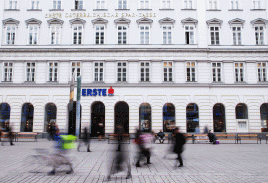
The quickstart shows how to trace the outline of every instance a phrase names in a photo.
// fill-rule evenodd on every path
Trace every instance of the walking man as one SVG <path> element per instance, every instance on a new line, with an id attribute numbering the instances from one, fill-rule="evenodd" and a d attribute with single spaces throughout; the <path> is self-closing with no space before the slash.
<path id="1" fill-rule="evenodd" d="M 186 143 L 185 138 L 183 134 L 179 132 L 179 128 L 177 126 L 174 131 L 175 131 L 175 139 L 174 152 L 178 155 L 177 160 L 175 166 L 177 166 L 179 160 L 179 164 L 180 163 L 178 167 L 182 167 L 183 165 L 183 161 L 181 156 L 181 152 L 182 153 L 184 149 L 183 148 L 184 144 Z"/>
<path id="2" fill-rule="evenodd" d="M 86 127 L 84 129 L 83 140 L 81 141 L 80 139 L 77 149 L 78 153 L 80 150 L 80 148 L 81 146 L 83 142 L 86 148 L 87 146 L 87 152 L 91 152 L 90 149 L 90 133 L 89 135 L 88 131 Z"/>

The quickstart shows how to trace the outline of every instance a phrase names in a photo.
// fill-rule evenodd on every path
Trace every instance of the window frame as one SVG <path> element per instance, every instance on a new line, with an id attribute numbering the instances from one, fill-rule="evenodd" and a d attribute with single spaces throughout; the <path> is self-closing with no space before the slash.
<path id="1" fill-rule="evenodd" d="M 234 65 L 234 71 L 235 83 L 241 83 L 246 82 L 245 73 L 245 63 L 243 62 L 235 62 Z M 241 72 L 240 68 L 241 70 L 240 64 L 243 64 L 242 70 L 243 74 L 242 72 L 243 81 L 241 81 Z M 236 76 L 236 69 L 239 69 L 238 74 L 238 79 Z M 237 63 L 239 67 L 236 67 L 236 65 Z"/>
<path id="2" fill-rule="evenodd" d="M 84 1 L 82 0 L 74 0 L 74 9 L 77 10 L 82 10 L 84 7 Z M 80 7 L 80 2 L 82 2 L 82 8 L 78 8 Z M 78 2 L 77 4 L 75 3 Z"/>
<path id="3" fill-rule="evenodd" d="M 184 9 L 191 9 L 189 10 L 194 9 L 194 0 L 182 0 L 183 2 L 182 1 Z M 190 4 L 191 1 L 191 7 L 189 6 Z M 184 3 L 187 2 L 187 5 Z"/>
<path id="4" fill-rule="evenodd" d="M 16 40 L 17 30 L 18 26 L 14 24 L 7 24 L 7 26 L 6 24 L 4 28 L 5 30 L 5 44 L 8 45 L 15 45 L 16 44 Z M 10 33 L 14 33 L 16 35 L 14 36 L 10 36 L 10 38 L 8 41 L 8 35 L 7 37 L 8 31 L 8 27 L 11 27 L 10 30 L 14 29 L 12 28 L 15 27 L 15 31 L 14 32 L 10 31 Z M 11 38 L 13 37 L 14 38 L 13 42 L 15 43 L 13 44 L 7 44 L 13 40 Z"/>
<path id="5" fill-rule="evenodd" d="M 95 1 L 96 5 L 96 9 L 99 10 L 106 9 L 106 0 L 97 0 Z M 98 1 L 100 1 L 100 8 L 98 8 Z M 102 2 L 104 2 L 103 9 L 102 6 Z"/>
<path id="6" fill-rule="evenodd" d="M 232 31 L 233 45 L 236 46 L 241 46 L 242 44 L 242 30 L 243 26 L 241 25 L 232 25 L 231 27 Z M 239 42 L 238 35 L 240 32 L 240 45 Z M 236 39 L 234 39 L 234 33 L 236 35 Z M 237 30 L 239 27 L 240 29 L 240 31 Z M 236 29 L 235 31 L 233 30 L 235 27 Z M 236 41 L 236 45 L 235 42 L 234 41 Z"/>
<path id="7" fill-rule="evenodd" d="M 185 74 L 186 78 L 186 82 L 191 82 L 197 82 L 197 62 L 195 61 L 187 61 L 185 62 L 185 66 L 186 76 Z M 187 71 L 188 67 L 190 70 L 190 77 L 189 81 L 188 80 L 188 75 L 187 77 L 188 73 Z M 194 76 L 195 80 L 193 81 L 193 74 L 192 70 L 194 67 Z M 190 63 L 189 67 L 188 65 L 187 67 L 187 63 Z M 194 63 L 194 66 L 190 65 L 193 63 Z"/>
<path id="8" fill-rule="evenodd" d="M 123 83 L 128 82 L 128 62 L 126 61 L 117 61 L 116 64 L 116 81 L 119 82 L 125 82 Z M 119 81 L 119 75 L 118 77 L 119 71 L 118 72 L 119 68 L 124 69 L 125 67 L 126 71 L 125 73 L 126 73 L 125 79 L 126 77 L 126 81 L 121 80 L 123 79 L 122 73 L 123 74 L 124 73 L 121 69 L 121 79 L 120 77 L 121 81 Z M 125 63 L 126 63 L 126 66 L 123 66 L 122 64 Z M 121 63 L 121 65 L 122 66 L 118 66 L 119 63 Z"/>
<path id="9" fill-rule="evenodd" d="M 212 82 L 217 83 L 215 82 L 219 83 L 218 82 L 223 82 L 223 77 L 224 79 L 223 74 L 223 63 L 221 62 L 211 62 L 211 69 L 212 75 L 211 79 L 212 77 Z M 220 81 L 219 81 L 218 72 L 218 68 L 220 68 Z M 216 70 L 215 75 L 216 80 L 214 82 L 214 74 L 213 69 L 214 69 Z M 213 64 L 216 64 L 216 67 L 213 66 Z M 218 67 L 218 64 L 220 64 L 220 67 Z"/>
<path id="10" fill-rule="evenodd" d="M 129 26 L 126 24 L 117 24 L 117 44 L 119 45 L 123 45 L 128 44 L 128 38 Z M 119 44 L 118 41 L 119 43 L 119 38 L 118 40 L 119 36 L 119 32 L 126 32 L 126 43 L 125 44 L 123 43 Z M 125 27 L 124 26 L 126 27 L 126 31 L 122 30 L 123 31 L 118 30 L 119 26 Z M 122 33 L 122 38 L 124 37 Z M 124 40 L 122 39 L 121 39 L 122 41 L 121 42 Z M 105 37 L 105 32 L 104 35 Z"/>
<path id="11" fill-rule="evenodd" d="M 84 32 L 84 25 L 82 24 L 73 24 L 72 27 L 72 44 L 75 45 L 79 45 L 83 44 Z M 82 33 L 81 40 L 81 44 L 79 44 L 79 37 L 77 33 L 77 35 L 76 42 L 74 38 L 75 38 L 75 34 L 74 34 L 75 32 L 80 33 L 80 32 Z M 77 27 L 77 31 L 73 30 L 76 28 L 74 27 Z M 81 31 L 79 31 L 79 27 L 81 27 Z"/>
<path id="12" fill-rule="evenodd" d="M 147 10 L 151 8 L 151 1 L 150 0 L 139 0 L 139 9 L 143 10 Z M 146 8 L 146 6 L 145 1 L 148 1 L 148 8 Z M 144 9 L 142 6 L 141 1 L 144 1 Z"/>
<path id="13" fill-rule="evenodd" d="M 139 81 L 142 82 L 151 82 L 151 61 L 140 61 L 139 64 Z M 146 81 L 146 68 L 150 69 L 149 70 L 149 78 L 148 76 L 149 81 Z M 142 74 L 141 69 L 144 68 L 144 81 L 142 81 L 142 75 L 141 77 Z M 144 66 L 141 66 L 141 63 L 145 63 Z M 146 63 L 149 63 L 149 66 L 146 66 Z"/>
<path id="14" fill-rule="evenodd" d="M 42 0 L 30 0 L 30 8 L 31 6 L 30 10 L 39 10 L 40 8 L 40 1 Z M 38 6 L 36 6 L 36 2 L 38 2 Z M 33 5 L 32 1 L 33 3 L 34 1 L 34 7 L 31 5 Z"/>
<path id="15" fill-rule="evenodd" d="M 186 45 L 192 45 L 196 44 L 195 37 L 196 32 L 195 29 L 196 31 L 196 26 L 194 25 L 189 24 L 185 24 L 184 26 L 184 30 L 185 42 Z M 189 32 L 189 44 L 187 44 L 186 36 L 186 32 Z M 191 43 L 190 34 L 190 33 L 193 32 L 193 43 Z M 189 28 L 189 30 L 186 30 L 186 27 L 190 27 Z M 192 30 L 190 28 L 193 27 L 193 31 L 190 31 Z"/>
<path id="16" fill-rule="evenodd" d="M 171 0 L 161 0 L 161 5 L 162 9 L 169 9 L 173 9 L 171 8 L 173 5 L 173 1 Z M 167 1 L 170 1 L 170 7 L 168 8 L 167 7 Z M 163 2 L 165 1 L 165 8 Z"/>
<path id="17" fill-rule="evenodd" d="M 162 27 L 162 44 L 168 45 L 173 44 L 173 25 L 165 24 L 163 24 Z M 171 32 L 171 39 L 169 39 L 169 38 L 168 33 L 166 36 L 167 40 L 166 38 L 167 43 L 164 43 L 164 32 L 168 32 L 167 33 Z M 169 32 L 169 30 L 164 31 L 164 27 L 170 27 L 171 28 Z M 169 40 L 172 42 L 170 43 L 169 44 Z M 149 31 L 149 35 L 150 37 L 150 33 Z M 149 30 L 150 32 L 150 29 Z"/>
<path id="18" fill-rule="evenodd" d="M 173 82 L 174 80 L 174 62 L 172 61 L 163 61 L 162 63 L 163 79 L 162 81 L 164 82 Z M 167 70 L 167 81 L 165 81 L 165 67 Z M 171 68 L 172 69 L 171 74 L 171 81 L 170 80 L 169 73 L 170 73 L 169 69 Z M 165 66 L 165 63 L 167 63 L 167 66 Z M 171 66 L 169 66 L 169 63 L 171 63 Z"/>
<path id="19" fill-rule="evenodd" d="M 13 82 L 14 74 L 14 62 L 8 61 L 4 61 L 6 62 L 2 62 L 2 82 Z M 5 69 L 9 70 L 7 72 L 7 78 L 6 75 Z M 5 66 L 5 64 L 9 64 L 7 66 Z M 12 64 L 10 67 L 9 63 L 10 64 Z M 7 80 L 5 79 L 8 78 Z M 11 68 L 11 72 L 10 70 Z"/>
<path id="20" fill-rule="evenodd" d="M 217 0 L 208 0 L 208 10 L 217 10 L 221 9 L 219 8 L 220 6 L 219 5 L 219 1 Z M 213 4 L 210 3 L 211 1 L 212 3 Z M 216 8 L 215 6 L 216 3 Z M 214 3 L 214 7 L 213 5 Z"/>
<path id="21" fill-rule="evenodd" d="M 257 73 L 258 82 L 267 82 L 267 62 L 257 62 Z M 265 75 L 264 77 L 263 74 L 263 69 L 265 69 Z M 259 69 L 261 69 L 261 77 L 259 74 Z M 260 64 L 260 68 L 258 65 L 258 64 Z M 262 65 L 265 64 L 265 66 Z M 264 79 L 265 76 L 265 80 Z"/>
<path id="22" fill-rule="evenodd" d="M 6 9 L 14 10 L 18 10 L 19 1 L 17 0 L 9 0 L 8 3 L 8 8 Z M 15 6 L 13 9 L 13 3 L 10 2 L 15 2 Z"/>
<path id="23" fill-rule="evenodd" d="M 209 25 L 209 33 L 210 41 L 210 45 L 217 45 L 215 46 L 220 45 L 220 30 L 221 26 L 219 25 L 211 25 L 213 24 Z M 219 39 L 219 44 L 217 44 L 216 33 L 216 32 L 215 28 L 218 27 L 218 31 L 217 31 L 219 34 L 219 38 L 218 41 Z M 214 31 L 213 29 L 214 35 L 214 42 L 216 43 L 212 44 L 212 39 L 211 32 L 212 34 L 211 29 L 213 27 L 214 27 Z"/>
<path id="24" fill-rule="evenodd" d="M 83 75 L 82 74 L 82 67 L 83 69 L 82 65 L 82 61 L 71 61 L 70 64 L 70 82 L 72 80 L 73 74 L 73 68 L 75 69 L 74 72 L 75 74 L 74 81 L 77 81 L 77 76 L 78 78 L 77 71 L 78 67 L 80 69 L 80 73 L 79 76 Z M 75 63 L 75 66 L 73 67 L 73 63 Z M 80 63 L 80 66 L 78 66 L 78 63 Z"/>
<path id="25" fill-rule="evenodd" d="M 128 8 L 128 0 L 117 0 L 117 8 L 120 10 L 127 10 Z M 120 8 L 119 7 L 119 1 L 122 1 L 122 8 Z M 123 8 L 124 6 L 124 1 L 126 1 L 126 8 Z"/>
<path id="26" fill-rule="evenodd" d="M 240 8 L 240 1 L 238 0 L 230 0 L 230 9 L 233 10 L 239 10 Z M 235 7 L 236 5 L 236 9 Z M 235 3 L 232 3 L 233 2 Z M 237 2 L 237 3 L 236 4 L 236 2 Z M 235 5 L 234 6 L 234 4 L 235 4 Z"/>
<path id="27" fill-rule="evenodd" d="M 59 62 L 57 61 L 51 61 L 47 62 L 47 82 L 59 82 Z M 53 68 L 52 75 L 52 81 L 50 81 L 50 75 L 51 71 L 50 73 L 50 68 Z M 57 69 L 56 76 L 57 74 L 56 79 L 55 81 L 55 78 L 55 68 Z M 51 63 L 53 63 L 53 66 L 50 66 Z M 54 65 L 57 64 L 57 66 Z"/>
<path id="28" fill-rule="evenodd" d="M 35 62 L 29 62 L 25 62 L 25 82 L 31 82 L 35 82 L 36 80 L 36 76 L 37 70 L 36 72 L 37 67 L 37 63 Z M 28 68 L 28 63 L 30 64 L 30 69 L 32 69 L 32 64 L 34 64 L 34 77 L 32 81 L 32 70 L 30 70 L 30 76 L 31 76 L 29 81 L 28 80 L 27 74 L 28 74 L 27 70 L 29 67 Z"/>
<path id="29" fill-rule="evenodd" d="M 106 25 L 104 24 L 95 24 L 94 27 L 95 30 L 94 35 L 94 43 L 95 45 L 102 45 L 106 43 L 105 41 L 106 39 Z M 103 40 L 103 44 L 100 44 L 101 40 L 100 38 L 102 37 L 100 35 L 102 34 L 99 34 L 99 43 L 97 44 L 96 42 L 97 34 L 96 36 L 97 32 L 101 33 L 102 32 L 104 33 Z M 104 30 L 102 31 L 100 31 L 100 28 L 99 29 L 99 31 L 97 31 L 97 27 L 100 27 L 102 26 L 104 27 Z"/>
<path id="30" fill-rule="evenodd" d="M 265 28 L 266 26 L 262 24 L 258 24 L 254 25 L 254 31 L 255 37 L 254 35 L 255 41 L 255 45 L 260 45 L 265 45 L 266 41 L 265 43 L 265 32 L 266 28 Z M 258 33 L 258 38 L 259 36 L 258 43 L 259 44 L 257 44 L 257 40 L 256 33 Z M 262 41 L 260 38 L 262 37 L 260 36 L 262 32 L 263 33 L 263 37 Z M 260 29 L 262 26 L 263 30 L 261 32 Z M 258 29 L 256 32 L 256 27 L 258 27 Z M 259 43 L 260 42 L 262 43 Z"/>
<path id="31" fill-rule="evenodd" d="M 149 24 L 141 24 L 139 27 L 139 33 L 140 41 L 139 41 L 141 45 L 149 45 L 150 43 L 150 34 L 151 30 L 150 32 L 151 28 L 151 25 Z M 146 30 L 145 32 L 145 27 L 147 27 L 148 25 L 149 31 L 148 29 L 149 34 L 148 43 L 145 43 L 145 39 L 146 41 L 145 37 L 146 38 L 145 34 Z M 144 25 L 144 32 L 143 30 L 144 34 L 144 37 L 143 35 L 144 39 L 143 38 L 144 42 L 144 43 L 141 43 L 141 31 L 142 33 L 141 27 L 143 27 Z"/>
<path id="32" fill-rule="evenodd" d="M 262 9 L 262 1 L 260 0 L 252 0 L 252 6 L 254 10 Z M 256 7 L 255 4 L 256 1 L 260 3 L 258 5 L 260 6 L 258 8 L 254 8 Z"/>
<path id="33" fill-rule="evenodd" d="M 27 29 L 28 34 L 27 39 L 27 44 L 29 45 L 38 45 L 39 43 L 39 36 L 40 26 L 37 24 L 29 24 L 27 28 L 28 30 Z M 36 34 L 37 34 L 35 38 L 36 38 L 36 44 L 32 43 L 33 44 L 30 44 L 30 28 L 33 27 L 33 31 L 35 26 L 36 28 Z M 34 37 L 32 41 L 33 42 L 34 41 Z M 35 33 L 34 31 L 33 33 Z"/>
<path id="34" fill-rule="evenodd" d="M 59 24 L 51 24 L 49 28 L 50 28 L 50 43 L 51 45 L 56 45 L 61 44 L 61 32 L 62 26 Z M 54 27 L 59 27 L 58 31 L 58 37 L 57 34 L 54 35 L 56 35 L 55 38 L 56 36 L 55 40 L 57 40 L 57 36 L 58 38 L 58 43 L 53 43 L 55 44 L 52 43 L 52 39 L 53 35 L 52 37 L 52 31 Z"/>
<path id="35" fill-rule="evenodd" d="M 52 0 L 52 6 L 53 8 L 51 9 L 56 10 L 61 10 L 62 8 L 62 0 Z M 56 8 L 54 8 L 54 1 L 56 1 Z M 59 4 L 60 1 L 60 8 L 58 8 Z"/>
<path id="36" fill-rule="evenodd" d="M 92 66 L 93 70 L 93 82 L 103 82 L 106 80 L 104 80 L 105 78 L 105 62 L 103 61 L 97 61 L 93 62 L 93 68 Z M 97 70 L 98 68 L 98 80 L 96 81 L 95 78 L 96 72 L 95 74 L 96 66 L 95 64 L 98 63 Z M 101 74 L 100 70 L 101 68 L 103 69 L 102 76 L 102 80 L 100 80 L 100 72 Z M 100 66 L 100 64 L 101 63 L 104 65 Z"/>

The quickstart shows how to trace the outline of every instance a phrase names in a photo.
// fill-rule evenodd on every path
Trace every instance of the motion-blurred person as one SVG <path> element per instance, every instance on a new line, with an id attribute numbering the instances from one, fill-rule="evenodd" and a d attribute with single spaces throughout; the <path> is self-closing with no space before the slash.
<path id="1" fill-rule="evenodd" d="M 141 133 L 141 130 L 137 129 L 136 137 L 135 138 L 135 142 L 138 146 L 138 158 L 136 163 L 136 167 L 141 167 L 140 163 L 142 156 L 145 156 L 147 159 L 147 164 L 151 164 L 150 159 L 151 155 L 150 148 L 146 148 L 145 145 L 146 142 Z"/>
<path id="2" fill-rule="evenodd" d="M 178 155 L 177 160 L 175 165 L 176 167 L 179 160 L 179 164 L 180 163 L 178 167 L 182 167 L 183 165 L 183 161 L 181 156 L 181 152 L 182 153 L 184 149 L 183 147 L 185 143 L 186 143 L 185 138 L 183 134 L 179 132 L 179 127 L 177 127 L 173 130 L 175 130 L 175 139 L 174 152 Z"/>
<path id="3" fill-rule="evenodd" d="M 11 127 L 9 122 L 6 122 L 6 126 L 5 130 L 8 134 L 8 138 L 9 138 L 10 145 L 15 145 L 13 143 L 13 139 L 14 137 L 12 131 L 12 127 Z M 2 145 L 4 145 L 4 141 L 2 141 Z"/>
<path id="4" fill-rule="evenodd" d="M 163 131 L 161 129 L 157 134 L 159 142 L 162 143 L 164 143 L 165 139 L 165 137 L 164 139 L 165 135 Z"/>
<path id="5" fill-rule="evenodd" d="M 52 121 L 48 130 L 49 135 L 48 140 L 52 140 L 50 139 L 54 140 L 54 134 L 56 133 L 55 130 L 55 123 L 53 122 Z"/>
<path id="6" fill-rule="evenodd" d="M 112 161 L 110 164 L 112 165 L 109 167 L 107 179 L 108 181 L 111 180 L 111 175 L 124 171 L 126 168 L 126 167 L 123 166 L 125 165 L 127 166 L 127 174 L 126 179 L 132 178 L 131 177 L 131 169 L 129 157 L 129 151 L 127 143 L 124 142 L 123 135 L 123 130 L 122 126 L 118 126 L 117 129 L 117 139 L 118 143 L 114 148 L 112 151 L 113 155 Z"/>
<path id="7" fill-rule="evenodd" d="M 83 139 L 78 141 L 80 142 L 79 143 L 77 149 L 78 153 L 80 151 L 80 147 L 81 147 L 83 143 L 86 148 L 87 146 L 87 152 L 91 152 L 90 149 L 90 133 L 89 135 L 88 131 L 86 127 L 84 128 Z"/>
<path id="8" fill-rule="evenodd" d="M 198 124 L 195 128 L 195 134 L 200 134 L 200 129 Z M 201 142 L 199 141 L 200 137 L 198 136 L 196 136 L 196 143 L 197 143 Z"/>
<path id="9" fill-rule="evenodd" d="M 208 137 L 210 142 L 214 144 L 215 146 L 217 139 L 216 137 L 215 134 L 211 133 L 211 130 L 209 130 Z"/>

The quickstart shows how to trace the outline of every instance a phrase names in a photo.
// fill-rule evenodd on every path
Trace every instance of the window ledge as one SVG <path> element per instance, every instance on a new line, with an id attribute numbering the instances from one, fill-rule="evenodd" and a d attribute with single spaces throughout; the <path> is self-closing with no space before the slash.
<path id="1" fill-rule="evenodd" d="M 186 83 L 197 83 L 197 81 L 186 81 Z"/>
<path id="2" fill-rule="evenodd" d="M 118 81 L 115 83 L 122 84 L 127 84 L 129 82 L 127 81 Z"/>
<path id="3" fill-rule="evenodd" d="M 243 9 L 230 9 L 227 11 L 243 11 Z"/>
<path id="4" fill-rule="evenodd" d="M 36 84 L 36 82 L 34 81 L 24 81 L 23 85 L 24 84 Z"/>
<path id="5" fill-rule="evenodd" d="M 71 11 L 86 11 L 86 9 L 71 9 Z"/>
<path id="6" fill-rule="evenodd" d="M 130 9 L 115 9 L 115 11 L 130 11 Z"/>
<path id="7" fill-rule="evenodd" d="M 93 9 L 93 11 L 108 11 L 108 9 Z"/>
<path id="8" fill-rule="evenodd" d="M 152 11 L 152 9 L 137 9 L 137 11 Z"/>
<path id="9" fill-rule="evenodd" d="M 258 84 L 268 84 L 268 81 L 258 81 Z"/>
<path id="10" fill-rule="evenodd" d="M 250 9 L 250 11 L 266 11 L 266 9 Z"/>
<path id="11" fill-rule="evenodd" d="M 27 11 L 42 11 L 42 9 L 27 9 Z"/>
<path id="12" fill-rule="evenodd" d="M 48 84 L 59 84 L 59 82 L 57 81 L 47 81 Z"/>
<path id="13" fill-rule="evenodd" d="M 13 83 L 13 81 L 1 81 L 1 83 Z"/>
<path id="14" fill-rule="evenodd" d="M 64 9 L 49 9 L 49 11 L 64 11 Z"/>
<path id="15" fill-rule="evenodd" d="M 161 11 L 174 11 L 174 9 L 158 9 Z"/>
<path id="16" fill-rule="evenodd" d="M 222 11 L 219 9 L 207 9 L 209 10 L 205 10 L 208 11 Z"/>
<path id="17" fill-rule="evenodd" d="M 102 81 L 94 81 L 91 83 L 96 84 L 104 84 L 106 82 Z"/>
<path id="18" fill-rule="evenodd" d="M 221 81 L 213 81 L 212 84 L 225 84 Z"/>
<path id="19" fill-rule="evenodd" d="M 244 81 L 236 81 L 235 84 L 246 84 L 246 82 Z"/>
<path id="20" fill-rule="evenodd" d="M 4 11 L 20 11 L 20 9 L 4 9 Z"/>
<path id="21" fill-rule="evenodd" d="M 188 11 L 186 10 L 191 11 L 196 11 L 198 9 L 180 9 L 183 11 Z"/>
<path id="22" fill-rule="evenodd" d="M 139 81 L 139 83 L 151 83 L 151 81 Z"/>
<path id="23" fill-rule="evenodd" d="M 162 83 L 174 83 L 174 81 L 162 81 Z"/>

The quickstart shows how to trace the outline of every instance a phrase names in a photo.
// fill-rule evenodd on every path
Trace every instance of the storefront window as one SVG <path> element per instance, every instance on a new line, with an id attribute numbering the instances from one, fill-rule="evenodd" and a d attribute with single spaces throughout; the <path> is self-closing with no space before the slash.
<path id="1" fill-rule="evenodd" d="M 29 103 L 25 103 L 22 107 L 21 118 L 21 124 L 20 131 L 23 132 L 33 132 L 33 123 L 34 109 L 33 105 Z"/>
<path id="2" fill-rule="evenodd" d="M 91 106 L 91 137 L 100 137 L 104 136 L 105 132 L 105 107 L 103 103 L 101 102 L 94 102 Z"/>
<path id="3" fill-rule="evenodd" d="M 187 132 L 194 132 L 197 125 L 198 127 L 199 125 L 199 113 L 198 106 L 195 104 L 188 104 L 187 109 L 186 107 L 186 112 L 187 128 Z"/>
<path id="4" fill-rule="evenodd" d="M 129 132 L 129 107 L 127 103 L 125 102 L 118 102 L 115 106 L 114 113 L 115 111 L 115 123 L 114 132 L 117 133 L 119 132 L 118 128 L 123 127 L 123 133 L 128 134 Z"/>
<path id="5" fill-rule="evenodd" d="M 5 129 L 7 124 L 9 124 L 10 120 L 10 108 L 9 104 L 5 103 L 1 103 L 3 104 L 0 104 L 0 128 L 4 128 Z"/>
<path id="6" fill-rule="evenodd" d="M 241 103 L 237 105 L 236 108 L 236 119 L 248 119 L 248 115 L 247 106 L 245 104 L 241 104 Z"/>
<path id="7" fill-rule="evenodd" d="M 261 127 L 264 128 L 268 128 L 268 104 L 266 103 L 264 104 L 262 104 L 260 110 L 261 115 L 260 113 L 261 116 Z"/>
<path id="8" fill-rule="evenodd" d="M 215 104 L 213 108 L 213 122 L 214 132 L 226 132 L 225 117 L 225 109 L 223 105 L 221 104 Z"/>
<path id="9" fill-rule="evenodd" d="M 163 131 L 166 132 L 172 132 L 172 130 L 175 126 L 175 108 L 173 104 L 169 103 L 168 103 L 163 106 Z"/>
<path id="10" fill-rule="evenodd" d="M 51 123 L 54 122 L 52 123 L 56 123 L 56 119 L 57 111 L 56 105 L 52 103 L 48 103 L 47 105 L 46 103 L 45 112 L 44 128 L 45 133 L 46 132 L 49 132 L 50 126 L 51 128 Z"/>
<path id="11" fill-rule="evenodd" d="M 143 132 L 151 132 L 151 108 L 150 104 L 146 103 L 144 103 L 140 105 L 139 112 L 140 129 Z"/>

